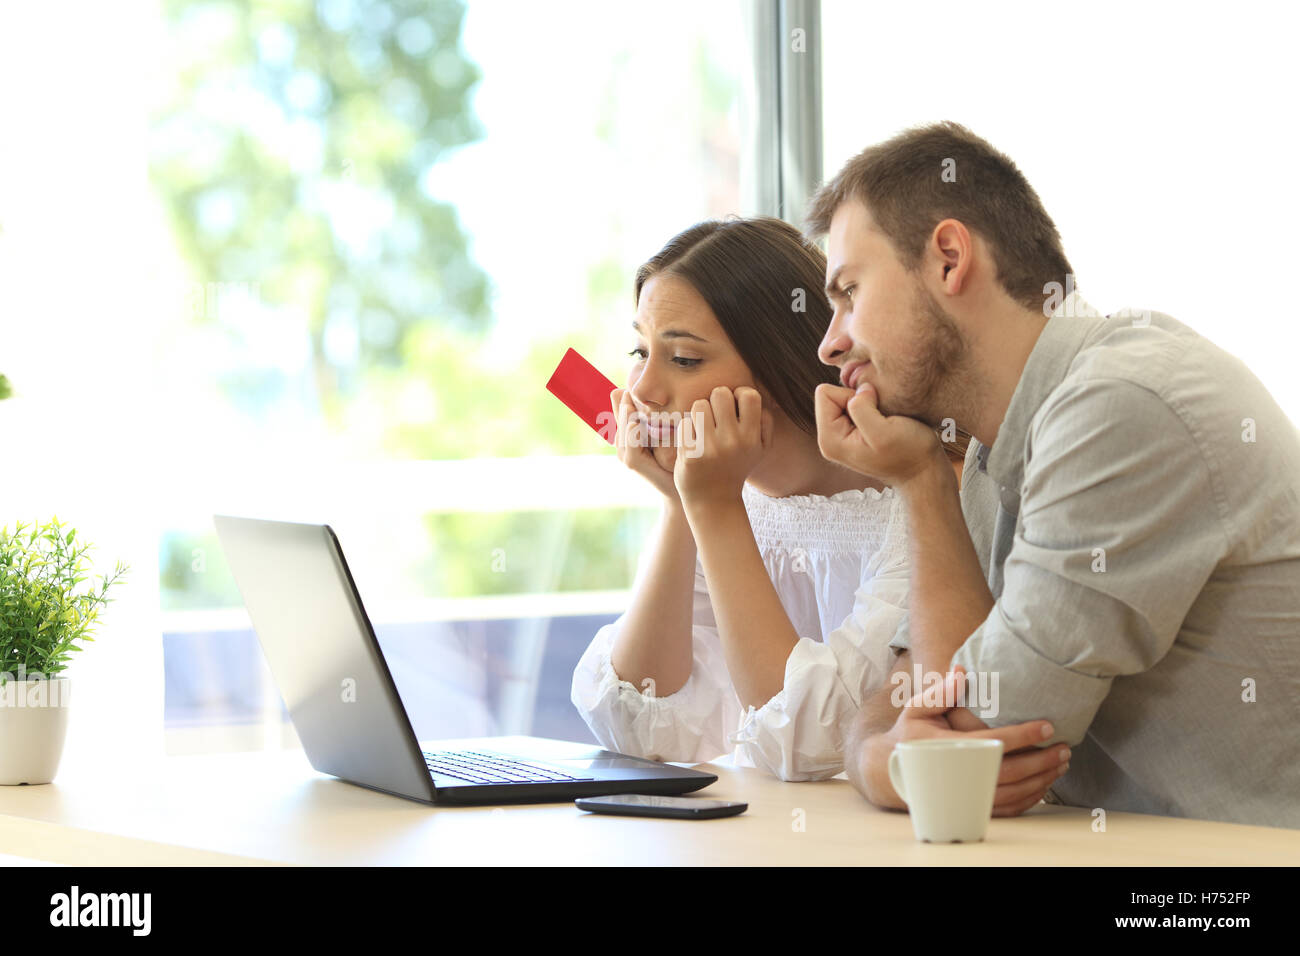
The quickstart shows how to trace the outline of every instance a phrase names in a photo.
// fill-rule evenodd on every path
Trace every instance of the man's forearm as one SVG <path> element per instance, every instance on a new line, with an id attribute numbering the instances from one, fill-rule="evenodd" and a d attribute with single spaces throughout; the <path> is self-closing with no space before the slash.
<path id="1" fill-rule="evenodd" d="M 901 711 L 902 705 L 911 695 L 906 685 L 902 686 L 906 694 L 898 690 L 902 680 L 899 675 L 905 675 L 907 685 L 911 680 L 913 653 L 909 650 L 904 650 L 895 657 L 891 672 L 882 687 L 863 699 L 859 714 L 852 731 L 861 739 L 873 734 L 884 732 L 894 725 Z"/>
<path id="2" fill-rule="evenodd" d="M 940 455 L 930 467 L 899 488 L 908 508 L 912 573 L 909 603 L 911 649 L 923 672 L 946 672 L 953 654 L 982 623 L 994 604 L 962 514 L 957 482 L 951 466 Z"/>
<path id="3" fill-rule="evenodd" d="M 913 654 L 905 650 L 895 659 L 893 668 L 883 687 L 864 699 L 858 715 L 851 725 L 845 739 L 845 771 L 852 785 L 873 804 L 884 807 L 900 808 L 904 805 L 892 788 L 886 773 L 881 778 L 880 767 L 887 767 L 887 750 L 881 760 L 882 747 L 892 749 L 891 733 L 896 725 L 903 703 L 910 694 L 899 696 L 897 674 L 911 674 Z"/>
<path id="4" fill-rule="evenodd" d="M 880 730 L 872 730 L 868 721 L 857 722 L 846 738 L 845 767 L 846 775 L 855 789 L 874 805 L 885 808 L 901 808 L 905 805 L 894 790 L 888 778 L 887 768 L 889 751 L 893 748 L 893 726 Z"/>

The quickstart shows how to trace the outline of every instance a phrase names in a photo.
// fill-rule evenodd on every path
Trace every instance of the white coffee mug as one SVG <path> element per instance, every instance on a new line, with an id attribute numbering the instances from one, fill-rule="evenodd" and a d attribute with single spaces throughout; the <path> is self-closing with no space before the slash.
<path id="1" fill-rule="evenodd" d="M 928 842 L 975 842 L 983 840 L 992 811 L 1003 748 L 1001 740 L 986 738 L 928 738 L 896 743 L 888 762 L 889 777 L 895 790 L 908 806 L 916 839 Z"/>

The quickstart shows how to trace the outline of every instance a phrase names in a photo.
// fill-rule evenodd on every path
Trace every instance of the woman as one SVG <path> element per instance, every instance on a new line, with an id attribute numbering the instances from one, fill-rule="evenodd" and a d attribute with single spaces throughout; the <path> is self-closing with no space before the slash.
<path id="1" fill-rule="evenodd" d="M 620 460 L 651 482 L 664 498 L 660 523 L 637 576 L 630 608 L 618 620 L 600 630 L 575 669 L 571 698 L 597 738 L 611 750 L 663 760 L 709 761 L 737 747 L 737 763 L 759 766 L 786 780 L 821 779 L 843 770 L 843 734 L 865 695 L 883 684 L 892 655 L 887 645 L 905 614 L 907 590 L 906 520 L 895 491 L 823 458 L 818 449 L 812 399 L 818 383 L 838 383 L 838 370 L 820 363 L 816 350 L 832 315 L 823 293 L 826 258 L 791 225 L 774 218 L 704 222 L 676 236 L 636 276 L 635 348 L 627 386 L 612 393 Z M 965 444 L 947 447 L 958 471 Z"/>

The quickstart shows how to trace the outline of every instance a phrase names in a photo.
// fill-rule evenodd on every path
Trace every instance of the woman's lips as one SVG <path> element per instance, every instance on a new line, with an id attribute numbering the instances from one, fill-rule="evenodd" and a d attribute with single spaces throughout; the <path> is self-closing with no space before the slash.
<path id="1" fill-rule="evenodd" d="M 666 415 L 640 413 L 639 418 L 639 427 L 644 443 L 658 445 L 671 444 L 675 429 L 675 423 Z"/>
<path id="2" fill-rule="evenodd" d="M 672 438 L 675 429 L 673 423 L 666 421 L 657 422 L 652 418 L 644 420 L 643 424 L 646 434 L 656 441 L 664 441 Z"/>

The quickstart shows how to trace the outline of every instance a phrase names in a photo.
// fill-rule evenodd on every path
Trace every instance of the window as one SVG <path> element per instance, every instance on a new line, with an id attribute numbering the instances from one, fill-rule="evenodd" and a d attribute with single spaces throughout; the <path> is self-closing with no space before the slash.
<path id="1" fill-rule="evenodd" d="M 52 50 L 37 42 L 5 65 L 10 90 L 37 89 L 10 127 L 25 149 L 9 161 L 0 215 L 8 267 L 25 280 L 2 292 L 5 315 L 28 316 L 0 353 L 18 396 L 0 411 L 14 441 L 67 457 L 65 484 L 35 472 L 18 480 L 13 501 L 23 513 L 56 513 L 133 571 L 73 676 L 84 709 L 72 728 L 68 750 L 93 751 L 115 727 L 148 736 L 171 753 L 288 745 L 295 741 L 210 524 L 213 512 L 329 522 L 338 532 L 420 737 L 516 732 L 591 739 L 567 698 L 572 667 L 597 628 L 621 611 L 658 498 L 543 387 L 568 345 L 621 381 L 627 369 L 634 269 L 688 224 L 738 211 L 741 5 L 567 3 L 335 0 L 270 5 L 240 0 L 172 0 L 153 8 L 86 8 L 71 36 L 48 10 L 26 9 L 21 35 L 58 38 L 68 70 L 45 69 Z"/>
<path id="2" fill-rule="evenodd" d="M 168 0 L 158 5 L 83 4 L 73 14 L 32 4 L 12 13 L 0 57 L 8 148 L 0 152 L 0 366 L 16 393 L 1 405 L 3 522 L 57 515 L 95 544 L 103 566 L 121 557 L 133 567 L 94 641 L 70 670 L 77 699 L 67 750 L 89 756 L 291 745 L 294 739 L 211 528 L 214 511 L 329 522 L 339 534 L 421 737 L 517 732 L 589 740 L 567 697 L 572 666 L 599 625 L 620 613 L 658 499 L 542 387 L 566 347 L 575 346 L 615 380 L 625 377 L 634 269 L 688 224 L 804 195 L 798 179 L 832 174 L 852 153 L 913 123 L 961 120 L 1016 159 L 1056 220 L 1085 295 L 1106 312 L 1125 306 L 1166 310 L 1247 361 L 1294 419 L 1300 411 L 1300 383 L 1289 372 L 1294 307 L 1273 290 L 1297 202 L 1286 171 L 1297 140 L 1284 95 L 1297 14 L 1283 5 L 1238 3 L 1231 18 L 1105 2 L 1084 16 L 1024 2 L 988 11 L 950 2 L 918 8 L 827 1 L 802 61 L 791 32 L 817 5 L 767 0 L 536 4 L 520 0 Z M 771 118 L 822 137 L 820 170 L 802 170 L 816 150 L 786 151 Z"/>

